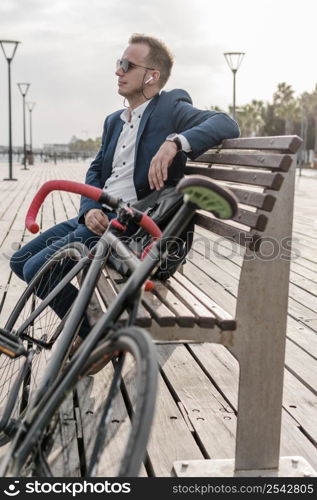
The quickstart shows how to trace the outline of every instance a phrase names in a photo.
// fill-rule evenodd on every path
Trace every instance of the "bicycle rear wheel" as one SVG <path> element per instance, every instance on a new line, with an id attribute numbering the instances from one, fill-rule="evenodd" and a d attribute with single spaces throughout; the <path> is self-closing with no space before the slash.
<path id="1" fill-rule="evenodd" d="M 109 339 L 102 342 L 92 353 L 71 388 L 59 383 L 52 396 L 41 410 L 41 415 L 35 418 L 26 435 L 20 449 L 33 437 L 33 449 L 27 460 L 16 451 L 15 456 L 23 468 L 14 469 L 14 475 L 57 476 L 106 476 L 133 477 L 137 476 L 144 459 L 154 411 L 158 370 L 154 346 L 148 333 L 141 328 L 133 327 L 125 327 L 110 335 Z M 113 360 L 94 376 L 84 376 L 99 363 L 101 358 L 106 361 Z M 40 438 L 37 436 L 35 444 L 34 434 L 40 427 L 45 429 Z"/>
<path id="2" fill-rule="evenodd" d="M 19 336 L 27 352 L 32 352 L 32 360 L 27 361 L 24 355 L 15 358 L 11 358 L 1 352 L 0 357 L 0 416 L 0 446 L 9 440 L 14 431 L 15 422 L 24 411 L 28 403 L 31 394 L 37 387 L 41 371 L 46 364 L 50 355 L 50 350 L 62 330 L 67 314 L 62 317 L 57 316 L 49 304 L 33 320 L 27 324 L 24 330 Z M 39 289 L 42 297 L 56 286 L 68 270 L 82 258 L 87 255 L 87 249 L 81 243 L 72 243 L 59 250 L 51 259 L 46 262 L 28 285 L 15 306 L 5 326 L 6 330 L 14 334 L 30 316 L 43 300 L 38 297 Z M 71 283 L 78 290 L 82 280 L 84 268 L 82 267 Z M 37 341 L 44 342 L 46 346 L 38 345 Z M 7 402 L 11 394 L 11 404 Z M 19 376 L 21 380 L 17 383 Z"/>

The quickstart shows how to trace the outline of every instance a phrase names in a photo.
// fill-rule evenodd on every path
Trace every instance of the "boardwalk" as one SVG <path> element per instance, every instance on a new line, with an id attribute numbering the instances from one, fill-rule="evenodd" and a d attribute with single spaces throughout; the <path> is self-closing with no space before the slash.
<path id="1" fill-rule="evenodd" d="M 155 420 L 148 449 L 149 467 L 142 473 L 159 476 L 170 476 L 173 462 L 177 460 L 211 458 L 232 458 L 234 454 L 234 442 L 237 400 L 238 364 L 223 346 L 211 344 L 190 344 L 184 345 L 162 344 L 157 347 L 161 369 L 159 393 Z M 281 446 L 281 456 L 302 455 L 317 470 L 317 362 L 317 207 L 316 202 L 317 170 L 304 170 L 302 177 L 297 177 L 294 228 L 293 259 L 291 269 L 287 345 L 286 355 Z M 48 179 L 61 178 L 82 181 L 87 165 L 76 163 L 34 165 L 28 172 L 15 168 L 16 182 L 0 182 L 0 242 L 1 248 L 0 271 L 0 324 L 2 325 L 23 288 L 23 283 L 11 275 L 8 264 L 8 257 L 17 246 L 33 237 L 24 231 L 24 218 L 26 207 L 39 186 Z M 79 200 L 77 196 L 66 193 L 54 193 L 46 202 L 40 216 L 40 221 L 43 229 L 61 220 L 75 216 Z M 218 254 L 212 256 L 214 271 L 223 275 L 223 284 L 231 294 L 233 306 L 237 287 L 241 256 L 229 252 L 225 246 L 217 245 Z M 201 252 L 197 246 L 184 270 L 186 275 L 194 277 L 200 267 Z M 6 177 L 4 171 L 1 178 Z"/>

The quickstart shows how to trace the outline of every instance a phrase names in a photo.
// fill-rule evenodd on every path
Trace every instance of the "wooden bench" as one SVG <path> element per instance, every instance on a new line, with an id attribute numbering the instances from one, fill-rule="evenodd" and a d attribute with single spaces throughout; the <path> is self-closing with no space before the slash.
<path id="1" fill-rule="evenodd" d="M 295 154 L 303 141 L 296 136 L 242 138 L 224 141 L 221 147 L 209 151 L 193 162 L 187 162 L 186 175 L 203 174 L 230 187 L 239 200 L 239 212 L 232 221 L 223 222 L 204 212 L 196 214 L 194 248 L 199 250 L 201 271 L 193 269 L 190 253 L 182 273 L 178 272 L 165 283 L 156 282 L 154 292 L 144 292 L 136 323 L 147 329 L 156 341 L 187 342 L 216 342 L 225 345 L 238 361 L 240 368 L 235 460 L 188 462 L 185 468 L 181 463 L 174 463 L 174 474 L 181 476 L 252 474 L 264 474 L 265 470 L 281 470 L 283 475 L 294 475 L 291 459 L 280 460 L 279 455 L 286 328 L 296 161 Z M 220 272 L 212 263 L 212 256 L 218 245 L 226 245 L 227 241 L 243 252 L 244 257 L 239 280 L 236 304 L 232 295 L 227 291 Z M 93 323 L 113 299 L 122 285 L 122 277 L 114 270 L 105 268 L 99 282 L 98 291 L 99 306 L 90 311 L 90 318 Z"/>

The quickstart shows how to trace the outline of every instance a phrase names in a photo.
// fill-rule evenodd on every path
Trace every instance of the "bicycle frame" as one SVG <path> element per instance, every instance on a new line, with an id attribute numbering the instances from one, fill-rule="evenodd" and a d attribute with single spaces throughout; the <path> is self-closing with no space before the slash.
<path id="1" fill-rule="evenodd" d="M 154 269 L 161 261 L 168 248 L 172 238 L 177 237 L 184 229 L 195 212 L 196 206 L 190 202 L 185 202 L 178 211 L 163 233 L 162 238 L 155 243 L 143 261 L 139 261 L 135 256 L 117 236 L 108 230 L 104 233 L 94 248 L 95 254 L 85 278 L 85 283 L 89 284 L 91 293 L 87 294 L 87 286 L 81 288 L 65 323 L 63 330 L 56 343 L 56 348 L 34 398 L 27 407 L 26 413 L 16 434 L 11 443 L 12 449 L 16 450 L 15 456 L 19 463 L 23 463 L 37 440 L 42 428 L 47 422 L 47 413 L 43 412 L 43 408 L 48 404 L 52 408 L 61 401 L 65 392 L 78 377 L 87 358 L 99 341 L 104 338 L 130 303 L 134 303 L 136 299 L 136 294 Z M 67 370 L 58 377 L 58 373 L 61 362 L 65 356 L 70 342 L 73 337 L 75 324 L 79 322 L 83 311 L 87 306 L 101 270 L 105 256 L 110 247 L 115 249 L 128 265 L 133 272 L 116 298 L 109 308 L 96 323 L 70 362 Z M 24 434 L 26 429 L 28 431 L 27 437 L 16 451 L 20 438 Z M 7 465 L 5 460 L 1 469 L 5 469 Z M 10 460 L 10 452 L 6 457 Z M 55 392 L 58 385 L 59 391 Z"/>

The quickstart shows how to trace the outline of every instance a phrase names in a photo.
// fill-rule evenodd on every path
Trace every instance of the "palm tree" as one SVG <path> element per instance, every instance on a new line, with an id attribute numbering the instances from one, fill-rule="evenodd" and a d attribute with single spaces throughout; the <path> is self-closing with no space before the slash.
<path id="1" fill-rule="evenodd" d="M 294 122 L 300 120 L 301 111 L 300 106 L 298 100 L 294 96 L 294 91 L 291 86 L 284 82 L 279 84 L 277 90 L 273 96 L 273 103 L 275 110 L 276 115 L 281 118 L 285 121 L 285 135 L 293 134 L 294 129 Z"/>
<path id="2" fill-rule="evenodd" d="M 264 122 L 264 117 L 265 107 L 263 101 L 252 100 L 250 104 L 247 104 L 237 110 L 238 120 L 241 130 L 241 136 L 252 136 L 261 135 L 263 130 Z"/>

